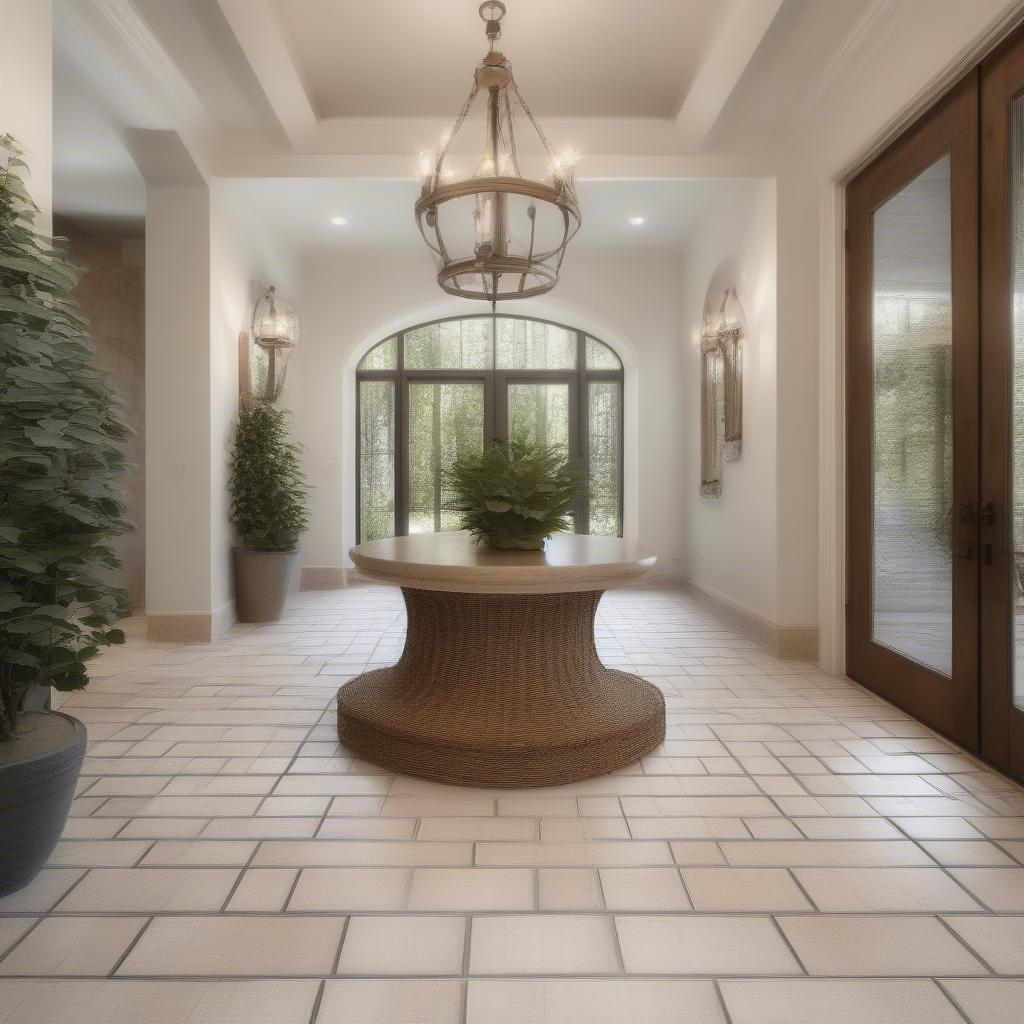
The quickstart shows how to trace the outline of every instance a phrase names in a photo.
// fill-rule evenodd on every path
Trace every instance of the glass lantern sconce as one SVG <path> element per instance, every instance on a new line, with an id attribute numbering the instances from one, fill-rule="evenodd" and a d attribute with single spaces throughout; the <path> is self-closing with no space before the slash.
<path id="1" fill-rule="evenodd" d="M 275 286 L 271 286 L 264 291 L 254 304 L 249 334 L 251 347 L 250 354 L 249 395 L 259 401 L 274 403 L 279 398 L 283 388 L 289 357 L 299 342 L 299 321 L 295 310 L 277 297 Z"/>

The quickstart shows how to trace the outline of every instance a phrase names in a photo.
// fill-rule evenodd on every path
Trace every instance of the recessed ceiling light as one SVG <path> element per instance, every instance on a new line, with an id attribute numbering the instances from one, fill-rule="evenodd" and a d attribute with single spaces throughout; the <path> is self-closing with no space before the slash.
<path id="1" fill-rule="evenodd" d="M 642 226 L 645 222 L 645 218 L 642 216 L 633 216 L 629 218 L 629 224 L 633 226 Z"/>
<path id="2" fill-rule="evenodd" d="M 348 223 L 348 219 L 343 216 L 336 216 L 331 218 L 331 223 L 337 226 L 343 226 Z"/>

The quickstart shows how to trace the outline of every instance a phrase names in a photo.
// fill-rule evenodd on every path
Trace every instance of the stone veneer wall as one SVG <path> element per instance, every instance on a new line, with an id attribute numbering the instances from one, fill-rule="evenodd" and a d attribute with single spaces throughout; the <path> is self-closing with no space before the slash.
<path id="1" fill-rule="evenodd" d="M 128 592 L 137 612 L 143 608 L 145 596 L 145 407 L 144 240 L 88 236 L 69 232 L 68 243 L 71 257 L 86 270 L 77 290 L 84 311 L 90 319 L 98 366 L 114 375 L 123 407 L 123 415 L 136 433 L 129 440 L 127 458 L 132 467 L 123 481 L 129 520 L 135 525 L 135 532 L 116 539 L 115 546 L 124 565 L 114 577 Z"/>

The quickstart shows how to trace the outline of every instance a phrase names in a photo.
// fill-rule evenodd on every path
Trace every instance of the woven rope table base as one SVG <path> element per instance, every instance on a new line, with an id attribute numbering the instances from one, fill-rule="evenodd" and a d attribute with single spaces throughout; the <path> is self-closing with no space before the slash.
<path id="1" fill-rule="evenodd" d="M 499 787 L 551 786 L 604 774 L 636 761 L 665 738 L 665 704 L 659 689 L 634 675 L 605 668 L 599 661 L 594 641 L 594 617 L 601 592 L 524 595 L 450 593 L 403 588 L 408 618 L 406 645 L 398 664 L 356 676 L 337 692 L 338 732 L 342 744 L 367 760 L 406 774 L 457 785 Z"/>

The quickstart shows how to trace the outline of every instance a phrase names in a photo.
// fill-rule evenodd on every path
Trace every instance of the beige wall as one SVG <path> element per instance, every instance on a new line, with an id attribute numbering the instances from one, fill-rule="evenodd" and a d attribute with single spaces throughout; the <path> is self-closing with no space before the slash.
<path id="1" fill-rule="evenodd" d="M 25 151 L 24 158 L 29 166 L 28 185 L 30 193 L 42 212 L 36 224 L 41 232 L 50 233 L 52 220 L 53 105 L 52 100 L 52 6 L 50 0 L 0 0 L 0 25 L 5 43 L 0 68 L 0 134 L 11 133 Z"/>
<path id="2" fill-rule="evenodd" d="M 135 432 L 128 442 L 126 455 L 131 467 L 123 482 L 128 517 L 135 527 L 134 532 L 116 539 L 115 546 L 123 565 L 114 575 L 115 581 L 126 589 L 136 610 L 143 609 L 145 601 L 145 397 L 144 253 L 142 239 L 97 238 L 75 233 L 69 233 L 70 257 L 86 269 L 77 289 L 77 295 L 89 320 L 96 351 L 95 363 L 113 376 L 125 419 Z"/>
<path id="3" fill-rule="evenodd" d="M 772 626 L 778 623 L 779 569 L 777 560 L 776 339 L 776 184 L 773 178 L 726 182 L 689 233 L 682 266 L 682 350 L 686 365 L 681 376 L 686 423 L 681 440 L 687 462 L 683 496 L 686 573 L 701 589 Z M 705 300 L 709 299 L 716 313 L 724 290 L 734 285 L 747 330 L 743 342 L 743 437 L 741 458 L 723 465 L 721 497 L 700 498 L 699 345 Z M 814 625 L 813 617 L 800 625 Z"/>

